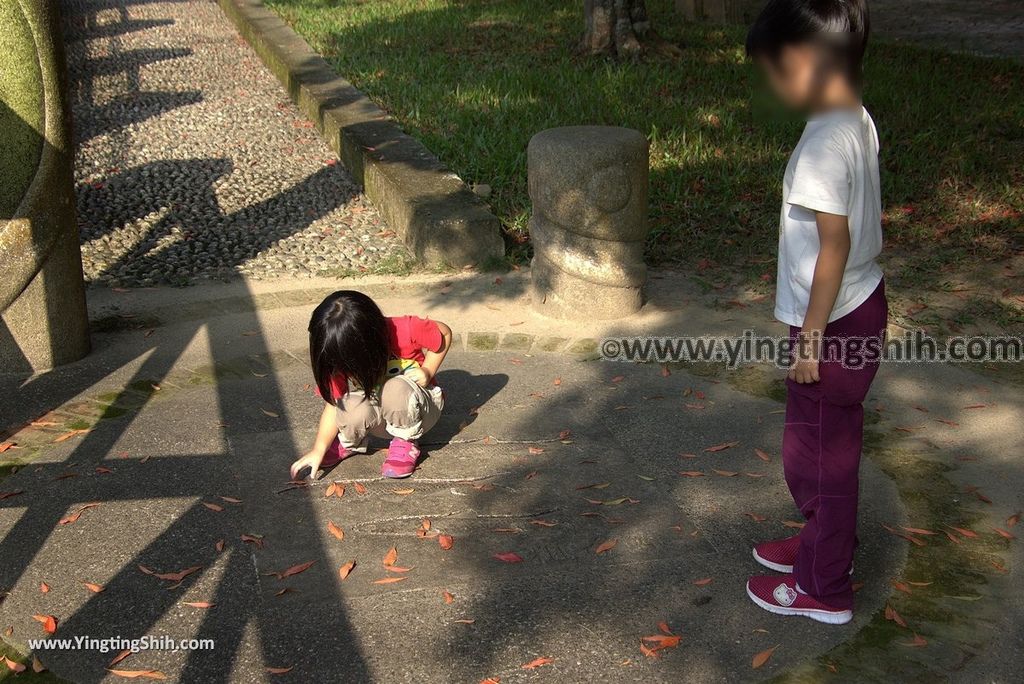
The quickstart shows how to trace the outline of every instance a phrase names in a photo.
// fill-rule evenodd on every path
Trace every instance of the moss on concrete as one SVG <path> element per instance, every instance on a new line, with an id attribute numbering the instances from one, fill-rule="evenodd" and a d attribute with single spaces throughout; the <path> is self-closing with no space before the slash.
<path id="1" fill-rule="evenodd" d="M 0 220 L 10 219 L 36 173 L 43 145 L 44 117 L 43 111 L 42 76 L 30 27 L 17 2 L 0 2 L 0 129 L 3 133 L 4 142 L 0 147 Z"/>

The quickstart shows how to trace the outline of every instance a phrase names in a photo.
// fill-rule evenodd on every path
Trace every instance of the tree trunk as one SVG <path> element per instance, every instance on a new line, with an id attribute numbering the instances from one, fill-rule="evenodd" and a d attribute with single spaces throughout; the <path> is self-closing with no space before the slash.
<path id="1" fill-rule="evenodd" d="M 675 55 L 679 55 L 679 48 L 662 39 L 651 26 L 644 0 L 584 0 L 584 11 L 586 23 L 586 30 L 581 43 L 581 50 L 586 53 L 626 57 L 637 56 L 648 50 L 654 50 Z"/>

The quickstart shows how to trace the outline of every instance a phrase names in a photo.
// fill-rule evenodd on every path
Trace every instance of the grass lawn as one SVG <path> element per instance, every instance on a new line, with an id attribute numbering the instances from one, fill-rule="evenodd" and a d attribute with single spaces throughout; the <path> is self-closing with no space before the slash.
<path id="1" fill-rule="evenodd" d="M 526 145 L 532 134 L 549 127 L 584 123 L 619 125 L 640 129 L 651 140 L 651 238 L 647 255 L 653 264 L 681 264 L 720 286 L 723 281 L 767 290 L 773 278 L 781 177 L 788 153 L 799 137 L 802 121 L 777 111 L 760 96 L 760 80 L 742 51 L 743 28 L 685 25 L 672 9 L 672 0 L 647 0 L 655 25 L 665 37 L 684 44 L 684 57 L 621 63 L 577 56 L 573 49 L 582 30 L 582 0 L 266 0 L 336 67 L 467 181 L 493 186 L 492 206 L 506 226 L 514 258 L 522 259 L 528 251 L 526 228 L 530 208 L 526 180 Z M 899 290 L 957 293 L 966 318 L 979 311 L 974 295 L 963 295 L 966 282 L 992 290 L 992 280 L 1024 250 L 1024 65 L 1008 61 L 947 54 L 876 40 L 869 51 L 865 100 L 882 134 L 889 281 Z M 1021 323 L 1021 284 L 1007 283 L 1014 290 L 996 297 L 979 295 L 994 318 L 1008 324 Z"/>

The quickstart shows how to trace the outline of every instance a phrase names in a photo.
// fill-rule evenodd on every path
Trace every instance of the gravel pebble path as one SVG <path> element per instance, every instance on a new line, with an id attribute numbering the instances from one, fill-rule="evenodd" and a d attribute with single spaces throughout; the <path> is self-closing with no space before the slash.
<path id="1" fill-rule="evenodd" d="M 331 275 L 344 272 L 397 270 L 408 264 L 409 255 L 314 128 L 291 103 L 279 83 L 241 39 L 213 0 L 64 0 L 65 24 L 77 149 L 75 174 L 85 276 L 90 283 L 114 286 L 185 284 L 210 278 Z"/>

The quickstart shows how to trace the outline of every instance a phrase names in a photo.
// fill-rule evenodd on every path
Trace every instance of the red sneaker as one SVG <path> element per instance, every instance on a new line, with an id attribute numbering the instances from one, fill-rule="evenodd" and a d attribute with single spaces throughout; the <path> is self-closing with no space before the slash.
<path id="1" fill-rule="evenodd" d="M 404 478 L 410 476 L 415 470 L 420 455 L 420 451 L 414 442 L 395 437 L 390 443 L 387 457 L 382 465 L 381 474 L 387 478 Z"/>
<path id="2" fill-rule="evenodd" d="M 774 571 L 792 574 L 800 545 L 799 534 L 783 539 L 764 542 L 755 546 L 753 550 L 753 557 L 760 564 Z"/>
<path id="3" fill-rule="evenodd" d="M 748 595 L 755 604 L 772 613 L 787 616 L 795 615 L 804 616 L 823 623 L 841 625 L 852 621 L 852 609 L 839 609 L 828 606 L 811 596 L 798 590 L 796 581 L 792 575 L 786 575 L 781 577 L 763 576 L 750 577 L 746 586 Z"/>

